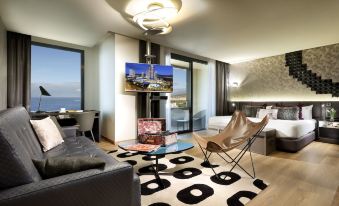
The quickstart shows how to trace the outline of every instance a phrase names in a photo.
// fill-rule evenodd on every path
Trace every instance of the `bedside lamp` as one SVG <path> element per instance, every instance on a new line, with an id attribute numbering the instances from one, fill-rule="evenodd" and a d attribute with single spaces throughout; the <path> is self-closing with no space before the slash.
<path id="1" fill-rule="evenodd" d="M 40 113 L 44 111 L 40 111 L 40 107 L 42 98 L 42 96 L 51 96 L 47 90 L 41 86 L 39 86 L 40 91 L 41 93 L 39 101 L 38 110 L 36 112 Z"/>

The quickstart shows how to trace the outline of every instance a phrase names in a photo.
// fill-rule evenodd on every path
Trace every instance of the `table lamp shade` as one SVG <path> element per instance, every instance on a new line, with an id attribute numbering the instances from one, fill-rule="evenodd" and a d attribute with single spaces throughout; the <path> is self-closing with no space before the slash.
<path id="1" fill-rule="evenodd" d="M 41 90 L 41 95 L 44 96 L 51 96 L 47 91 L 46 89 L 41 86 L 39 86 L 40 92 Z"/>

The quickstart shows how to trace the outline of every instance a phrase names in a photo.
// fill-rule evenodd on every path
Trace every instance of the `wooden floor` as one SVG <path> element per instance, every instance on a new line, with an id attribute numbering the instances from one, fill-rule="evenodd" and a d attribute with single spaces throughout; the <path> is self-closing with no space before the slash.
<path id="1" fill-rule="evenodd" d="M 297 153 L 288 153 L 277 151 L 269 156 L 265 156 L 257 154 L 253 155 L 255 163 L 257 178 L 262 179 L 271 185 L 246 205 L 250 206 L 270 206 L 274 205 L 289 206 L 297 205 L 314 206 L 339 206 L 339 145 L 317 142 L 313 142 Z M 99 145 L 105 150 L 111 150 L 117 148 L 112 144 L 103 140 Z M 202 158 L 202 152 L 196 147 L 185 152 L 191 155 Z M 250 169 L 250 164 L 249 157 L 245 156 L 241 162 L 245 169 Z M 179 137 L 184 141 L 193 142 L 190 134 Z M 211 157 L 213 162 L 221 162 L 219 157 L 215 155 Z"/>

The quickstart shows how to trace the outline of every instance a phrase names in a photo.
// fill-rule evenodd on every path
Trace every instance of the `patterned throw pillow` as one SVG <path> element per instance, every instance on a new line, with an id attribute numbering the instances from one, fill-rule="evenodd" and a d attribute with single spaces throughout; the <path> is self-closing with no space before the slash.
<path id="1" fill-rule="evenodd" d="M 285 120 L 299 120 L 299 108 L 297 107 L 279 107 L 278 110 L 278 119 Z"/>
<path id="2" fill-rule="evenodd" d="M 269 117 L 269 119 L 277 119 L 278 109 L 259 109 L 257 113 L 257 116 L 256 117 L 261 119 L 265 117 L 267 114 Z"/>
<path id="3" fill-rule="evenodd" d="M 256 117 L 257 113 L 258 110 L 264 108 L 261 106 L 256 106 L 248 105 L 244 105 L 242 110 L 244 113 L 246 117 Z"/>

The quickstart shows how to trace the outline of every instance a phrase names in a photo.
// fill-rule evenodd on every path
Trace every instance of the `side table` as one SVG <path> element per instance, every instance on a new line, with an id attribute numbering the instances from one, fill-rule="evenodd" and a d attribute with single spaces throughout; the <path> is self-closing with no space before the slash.
<path id="1" fill-rule="evenodd" d="M 333 122 L 323 121 L 319 121 L 319 137 L 318 141 L 335 144 L 339 144 L 339 122 Z"/>
<path id="2" fill-rule="evenodd" d="M 259 154 L 266 155 L 266 156 L 270 154 L 274 151 L 276 150 L 276 143 L 275 145 L 276 137 L 276 130 L 274 129 L 269 128 L 265 128 L 258 136 L 252 145 L 251 150 L 253 152 Z"/>

